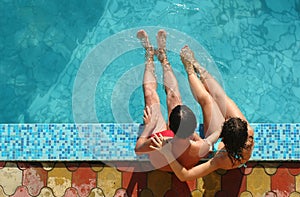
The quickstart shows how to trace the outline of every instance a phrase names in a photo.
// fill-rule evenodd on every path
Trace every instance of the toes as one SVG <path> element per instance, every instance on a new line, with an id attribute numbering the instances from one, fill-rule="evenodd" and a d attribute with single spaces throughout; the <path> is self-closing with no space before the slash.
<path id="1" fill-rule="evenodd" d="M 187 46 L 184 46 L 181 50 L 180 54 L 181 58 L 187 59 L 191 60 L 194 59 L 193 53 L 190 48 L 186 45 Z"/>
<path id="2" fill-rule="evenodd" d="M 150 47 L 152 47 L 150 41 L 149 41 L 147 33 L 143 30 L 139 30 L 137 33 L 137 37 L 141 42 L 144 48 L 150 51 L 154 50 Z"/>
<path id="3" fill-rule="evenodd" d="M 141 39 L 145 39 L 147 37 L 147 33 L 143 30 L 139 30 L 137 33 L 137 38 Z"/>
<path id="4" fill-rule="evenodd" d="M 164 49 L 166 48 L 166 31 L 164 30 L 159 30 L 157 34 L 157 43 L 159 48 Z"/>
<path id="5" fill-rule="evenodd" d="M 186 44 L 181 50 L 182 53 L 186 53 L 191 50 L 189 48 Z"/>
<path id="6" fill-rule="evenodd" d="M 158 36 L 162 37 L 166 37 L 166 31 L 162 29 L 158 31 Z"/>

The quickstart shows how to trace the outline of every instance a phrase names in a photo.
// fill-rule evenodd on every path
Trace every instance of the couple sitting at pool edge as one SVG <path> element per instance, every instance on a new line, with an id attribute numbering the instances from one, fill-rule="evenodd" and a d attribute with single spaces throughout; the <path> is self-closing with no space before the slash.
<path id="1" fill-rule="evenodd" d="M 191 49 L 187 45 L 181 49 L 180 56 L 188 76 L 189 85 L 195 99 L 200 105 L 202 110 L 204 131 L 205 138 L 203 140 L 195 131 L 197 125 L 197 121 L 195 115 L 190 108 L 182 104 L 181 97 L 177 81 L 166 55 L 166 31 L 160 30 L 157 34 L 157 50 L 151 45 L 147 33 L 143 30 L 139 30 L 137 35 L 146 51 L 146 57 L 143 81 L 143 87 L 145 103 L 144 116 L 144 130 L 138 138 L 136 144 L 135 150 L 136 154 L 148 154 L 150 161 L 155 168 L 167 171 L 173 171 L 181 181 L 192 180 L 196 178 L 202 177 L 218 169 L 231 169 L 239 167 L 244 164 L 250 159 L 254 144 L 253 137 L 254 133 L 243 114 L 237 106 L 226 94 L 223 89 L 209 72 L 197 62 Z M 156 90 L 157 86 L 154 61 L 154 55 L 156 55 L 162 66 L 168 113 L 168 124 L 164 119 L 160 107 L 160 101 Z M 201 158 L 205 158 L 212 149 L 213 144 L 220 138 L 222 139 L 213 158 L 204 163 L 197 165 Z"/>

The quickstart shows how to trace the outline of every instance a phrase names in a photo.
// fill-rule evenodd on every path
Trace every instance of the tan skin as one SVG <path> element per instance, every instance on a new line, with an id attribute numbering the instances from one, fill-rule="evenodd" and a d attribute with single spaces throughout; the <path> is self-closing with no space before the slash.
<path id="1" fill-rule="evenodd" d="M 226 151 L 224 144 L 220 143 L 219 147 L 217 152 L 213 158 L 206 162 L 196 166 L 190 169 L 187 169 L 178 162 L 170 150 L 172 147 L 172 143 L 168 143 L 164 145 L 165 143 L 161 135 L 156 135 L 151 138 L 154 145 L 150 145 L 152 149 L 160 151 L 165 157 L 169 163 L 170 166 L 178 178 L 182 181 L 193 180 L 205 176 L 218 169 L 223 169 L 227 170 L 236 168 L 245 163 L 250 159 L 254 145 L 253 137 L 254 133 L 253 129 L 248 123 L 248 138 L 242 151 L 243 158 L 241 160 L 237 160 L 231 159 Z M 199 84 L 203 84 L 207 90 L 218 104 L 218 106 L 222 112 L 224 119 L 228 119 L 230 117 L 238 117 L 246 121 L 247 121 L 245 117 L 234 102 L 226 95 L 224 91 L 218 83 L 202 66 L 195 60 L 193 52 L 186 46 L 181 50 L 181 58 L 184 65 L 188 74 L 188 77 L 191 89 L 196 99 L 199 97 L 197 90 L 203 87 Z M 196 74 L 195 70 L 201 75 L 200 81 Z M 151 117 L 151 113 L 147 115 Z"/>
<path id="2" fill-rule="evenodd" d="M 160 136 L 155 135 L 152 139 L 155 145 L 150 147 L 160 151 L 165 157 L 169 163 L 173 171 L 179 179 L 179 180 L 184 181 L 193 180 L 207 175 L 214 171 L 219 169 L 223 169 L 228 170 L 236 168 L 240 165 L 246 163 L 250 158 L 254 144 L 253 140 L 248 140 L 250 141 L 246 142 L 252 144 L 249 149 L 243 149 L 243 156 L 244 158 L 240 161 L 236 161 L 233 163 L 226 152 L 221 151 L 224 147 L 219 150 L 213 158 L 206 162 L 196 166 L 190 169 L 187 169 L 178 162 L 170 150 L 172 146 L 170 142 L 162 148 L 163 138 Z"/>
<path id="3" fill-rule="evenodd" d="M 146 51 L 146 58 L 143 85 L 145 105 L 144 118 L 145 127 L 141 135 L 137 140 L 135 150 L 136 154 L 149 154 L 149 157 L 152 164 L 162 170 L 172 171 L 163 155 L 161 155 L 159 151 L 154 151 L 149 145 L 155 145 L 149 137 L 152 134 L 168 129 L 168 125 L 163 118 L 160 108 L 160 101 L 157 92 L 156 93 L 157 85 L 156 78 L 154 73 L 155 69 L 153 58 L 155 52 L 151 44 L 145 31 L 141 30 L 137 34 L 137 35 Z M 187 168 L 191 168 L 198 163 L 200 159 L 207 155 L 209 151 L 209 146 L 207 142 L 201 138 L 199 136 L 195 131 L 189 138 L 183 139 L 176 137 L 172 138 L 172 143 L 177 145 L 172 147 L 173 154 L 178 160 L 182 164 Z M 157 39 L 158 51 L 156 51 L 157 56 L 162 65 L 164 76 L 164 84 L 167 97 L 168 116 L 176 105 L 182 105 L 181 96 L 178 88 L 178 84 L 170 64 L 169 63 L 165 52 L 166 48 L 166 33 L 164 30 L 160 30 L 157 35 Z M 201 90 L 203 93 L 201 97 L 199 97 L 200 104 L 202 109 L 205 109 L 204 120 L 206 123 L 204 127 L 205 136 L 213 142 L 217 141 L 218 138 L 221 131 L 221 124 L 224 120 L 224 119 L 215 101 L 205 89 L 204 84 Z M 219 123 L 209 126 L 209 122 Z M 170 138 L 164 137 L 164 143 L 166 139 L 171 140 Z M 210 119 L 215 116 L 217 118 Z M 210 114 L 216 114 L 213 116 Z M 161 161 L 165 163 L 160 163 Z"/>

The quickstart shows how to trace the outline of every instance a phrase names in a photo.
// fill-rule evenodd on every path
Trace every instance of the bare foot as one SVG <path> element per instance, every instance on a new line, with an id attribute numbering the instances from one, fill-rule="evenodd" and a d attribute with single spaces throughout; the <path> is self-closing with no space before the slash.
<path id="1" fill-rule="evenodd" d="M 147 59 L 151 59 L 153 60 L 154 53 L 154 49 L 149 40 L 147 33 L 143 30 L 139 30 L 137 33 L 137 37 L 141 42 L 141 43 L 146 50 L 146 57 Z"/>
<path id="2" fill-rule="evenodd" d="M 185 67 L 185 69 L 188 75 L 189 74 L 193 74 L 195 73 L 194 66 L 195 62 L 196 62 L 193 51 L 186 45 L 187 46 L 184 46 L 181 50 L 180 54 L 181 60 Z"/>
<path id="3" fill-rule="evenodd" d="M 157 34 L 157 38 L 158 52 L 157 56 L 159 61 L 164 65 L 168 63 L 166 53 L 166 31 L 162 29 L 163 30 L 159 30 Z"/>
<path id="4" fill-rule="evenodd" d="M 157 36 L 157 40 L 158 48 L 161 49 L 165 50 L 166 48 L 166 31 L 162 29 L 158 31 Z"/>
<path id="5" fill-rule="evenodd" d="M 143 30 L 139 30 L 137 33 L 137 37 L 141 42 L 144 48 L 146 49 L 150 47 L 151 47 L 150 42 L 148 38 L 148 37 L 147 33 Z"/>

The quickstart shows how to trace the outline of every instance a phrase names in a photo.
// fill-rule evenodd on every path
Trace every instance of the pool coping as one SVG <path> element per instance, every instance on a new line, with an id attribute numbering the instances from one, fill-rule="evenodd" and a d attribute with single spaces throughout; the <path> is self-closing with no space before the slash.
<path id="1" fill-rule="evenodd" d="M 146 155 L 139 156 L 135 154 L 134 149 L 137 136 L 141 131 L 144 125 L 137 123 L 24 123 L 20 124 L 0 124 L 0 161 L 95 161 L 147 161 L 148 159 Z M 254 138 L 255 144 L 252 156 L 250 161 L 299 161 L 300 157 L 300 123 L 251 123 L 255 133 Z M 200 136 L 203 135 L 203 125 L 199 124 L 196 130 Z"/>

